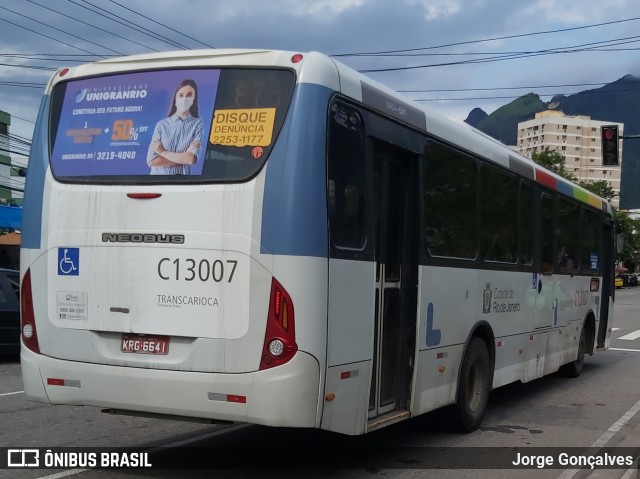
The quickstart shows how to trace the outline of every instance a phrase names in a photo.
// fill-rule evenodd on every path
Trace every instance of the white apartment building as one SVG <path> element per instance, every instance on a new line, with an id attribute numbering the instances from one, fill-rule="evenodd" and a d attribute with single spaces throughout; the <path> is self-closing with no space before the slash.
<path id="1" fill-rule="evenodd" d="M 0 199 L 5 200 L 13 200 L 17 205 L 22 205 L 25 180 L 24 176 L 20 176 L 20 171 L 26 164 L 28 160 L 26 157 L 20 157 L 12 153 L 15 147 L 12 143 L 10 132 L 11 116 L 0 109 Z"/>
<path id="2" fill-rule="evenodd" d="M 534 119 L 519 123 L 518 128 L 516 150 L 525 156 L 531 158 L 532 154 L 548 149 L 559 152 L 565 159 L 565 168 L 582 181 L 592 181 L 605 180 L 617 194 L 611 202 L 618 208 L 620 190 L 622 151 L 622 140 L 619 141 L 619 152 L 620 166 L 603 166 L 601 150 L 601 126 L 610 125 L 618 125 L 618 134 L 622 137 L 624 124 L 615 122 L 599 121 L 593 120 L 588 116 L 566 116 L 560 111 L 548 110 L 536 114 Z"/>

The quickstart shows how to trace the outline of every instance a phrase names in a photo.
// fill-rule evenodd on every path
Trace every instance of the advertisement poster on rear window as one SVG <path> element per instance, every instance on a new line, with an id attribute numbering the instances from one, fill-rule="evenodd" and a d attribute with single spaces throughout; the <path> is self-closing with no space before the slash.
<path id="1" fill-rule="evenodd" d="M 199 69 L 145 72 L 99 77 L 68 82 L 51 159 L 54 175 L 66 177 L 89 176 L 154 175 L 202 175 L 204 155 L 209 137 L 220 71 Z"/>

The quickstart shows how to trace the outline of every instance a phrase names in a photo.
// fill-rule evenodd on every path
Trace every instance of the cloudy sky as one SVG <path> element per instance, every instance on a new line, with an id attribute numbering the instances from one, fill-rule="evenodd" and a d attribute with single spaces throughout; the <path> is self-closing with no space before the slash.
<path id="1" fill-rule="evenodd" d="M 634 0 L 354 0 L 0 0 L 0 109 L 12 115 L 11 134 L 30 138 L 44 84 L 56 68 L 113 56 L 180 49 L 219 48 L 264 48 L 323 52 L 393 88 L 454 119 L 463 120 L 475 106 L 489 112 L 528 92 L 538 93 L 546 102 L 555 94 L 566 94 L 599 87 L 628 74 L 640 76 L 640 2 Z M 392 51 L 386 55 L 351 55 Z"/>

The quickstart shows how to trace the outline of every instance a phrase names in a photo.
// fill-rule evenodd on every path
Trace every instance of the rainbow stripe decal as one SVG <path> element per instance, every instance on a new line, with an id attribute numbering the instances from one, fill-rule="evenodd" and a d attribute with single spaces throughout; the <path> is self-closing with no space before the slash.
<path id="1" fill-rule="evenodd" d="M 509 168 L 526 178 L 533 179 L 538 183 L 551 189 L 606 212 L 608 211 L 607 203 L 598 198 L 597 196 L 582 189 L 568 182 L 562 181 L 543 169 L 537 168 L 513 156 L 509 155 Z"/>
<path id="2" fill-rule="evenodd" d="M 571 184 L 560 180 L 554 177 L 541 169 L 535 168 L 535 181 L 552 189 L 596 208 L 607 211 L 607 204 L 594 195 Z"/>

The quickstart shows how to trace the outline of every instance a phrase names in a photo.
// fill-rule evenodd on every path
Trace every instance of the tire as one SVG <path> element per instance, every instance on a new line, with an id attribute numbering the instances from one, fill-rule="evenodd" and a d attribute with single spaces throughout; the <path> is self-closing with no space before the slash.
<path id="1" fill-rule="evenodd" d="M 472 339 L 465 353 L 460 372 L 459 379 L 456 406 L 456 416 L 460 429 L 464 432 L 471 432 L 477 429 L 480 425 L 486 409 L 492 381 L 489 352 L 485 343 L 482 339 L 476 337 Z"/>
<path id="2" fill-rule="evenodd" d="M 586 333 L 585 328 L 583 325 L 581 332 L 578 349 L 577 356 L 575 360 L 570 363 L 566 364 L 561 367 L 560 371 L 563 376 L 571 378 L 575 378 L 579 376 L 582 372 L 584 363 L 586 347 Z"/>

